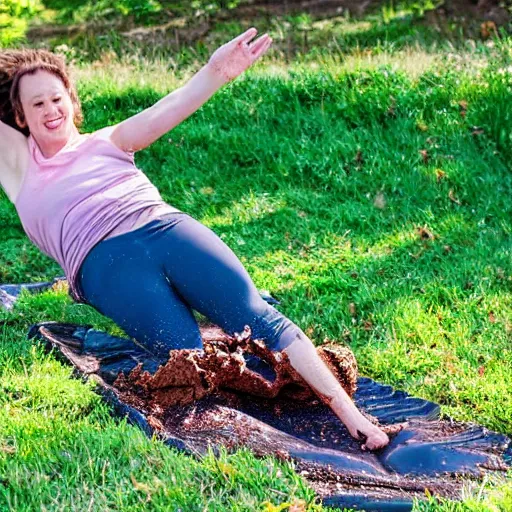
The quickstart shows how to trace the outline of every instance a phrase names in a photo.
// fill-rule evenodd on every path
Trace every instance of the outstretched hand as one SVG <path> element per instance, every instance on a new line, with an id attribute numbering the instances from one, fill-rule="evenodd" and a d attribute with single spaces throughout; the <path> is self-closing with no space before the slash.
<path id="1" fill-rule="evenodd" d="M 209 64 L 214 71 L 225 79 L 227 82 L 232 80 L 242 73 L 267 51 L 273 41 L 267 33 L 252 42 L 257 33 L 257 28 L 250 28 L 249 30 L 217 49 L 210 58 Z"/>

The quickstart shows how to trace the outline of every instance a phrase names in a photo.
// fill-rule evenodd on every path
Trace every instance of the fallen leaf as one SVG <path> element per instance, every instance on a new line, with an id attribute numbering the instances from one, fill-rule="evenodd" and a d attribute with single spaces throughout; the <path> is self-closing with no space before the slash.
<path id="1" fill-rule="evenodd" d="M 436 170 L 435 168 L 436 179 L 437 183 L 441 182 L 446 176 L 446 173 L 441 169 L 437 168 Z"/>
<path id="2" fill-rule="evenodd" d="M 380 209 L 384 209 L 386 206 L 386 202 L 384 194 L 382 192 L 378 192 L 374 199 L 373 203 L 376 208 Z"/>
<path id="3" fill-rule="evenodd" d="M 288 510 L 288 512 L 306 512 L 306 502 L 303 500 L 294 500 Z"/>
<path id="4" fill-rule="evenodd" d="M 290 460 L 290 456 L 289 452 L 286 451 L 281 449 L 279 449 L 275 452 L 274 456 L 279 460 L 284 461 L 288 461 Z M 279 416 L 279 411 L 277 411 L 277 415 Z"/>
<path id="5" fill-rule="evenodd" d="M 219 461 L 218 460 L 217 465 L 220 471 L 225 475 L 230 476 L 234 476 L 238 473 L 236 469 L 233 465 Z"/>
<path id="6" fill-rule="evenodd" d="M 474 136 L 478 136 L 481 135 L 485 133 L 483 128 L 477 127 L 478 126 L 473 126 L 472 128 L 472 132 L 470 133 Z"/>
<path id="7" fill-rule="evenodd" d="M 467 101 L 461 100 L 463 101 L 459 101 L 460 113 L 461 117 L 465 117 L 467 113 L 468 104 Z"/>
<path id="8" fill-rule="evenodd" d="M 165 430 L 164 426 L 160 420 L 159 420 L 155 417 L 151 415 L 147 417 L 147 420 L 150 426 L 154 429 L 158 431 L 162 432 Z"/>
<path id="9" fill-rule="evenodd" d="M 422 240 L 432 240 L 435 238 L 434 234 L 430 231 L 426 225 L 425 226 L 417 228 L 417 232 L 419 236 Z"/>
<path id="10" fill-rule="evenodd" d="M 263 508 L 263 512 L 281 512 L 287 508 L 291 507 L 291 503 L 283 503 L 279 505 L 274 505 L 271 503 L 267 501 L 267 502 L 262 503 Z"/>
<path id="11" fill-rule="evenodd" d="M 421 121 L 417 121 L 416 126 L 420 131 L 425 132 L 428 130 L 428 126 L 423 122 Z"/>
<path id="12" fill-rule="evenodd" d="M 12 454 L 16 453 L 16 448 L 13 446 L 5 444 L 0 444 L 0 452 L 2 452 L 8 454 Z"/>
<path id="13" fill-rule="evenodd" d="M 461 204 L 460 200 L 457 199 L 454 194 L 453 189 L 450 189 L 448 195 L 449 199 L 453 202 L 458 205 L 462 205 Z"/>
<path id="14" fill-rule="evenodd" d="M 59 280 L 55 282 L 52 286 L 52 290 L 57 292 L 61 292 L 68 293 L 69 287 L 67 280 L 59 279 Z"/>
<path id="15" fill-rule="evenodd" d="M 494 21 L 486 21 L 481 24 L 480 28 L 480 32 L 482 39 L 486 40 L 492 36 L 497 35 L 497 27 Z"/>
<path id="16" fill-rule="evenodd" d="M 357 311 L 355 303 L 350 303 L 349 306 L 349 312 L 352 317 L 356 316 L 357 315 Z"/>
<path id="17" fill-rule="evenodd" d="M 402 430 L 408 426 L 408 422 L 405 422 L 401 423 L 392 424 L 384 425 L 379 425 L 379 428 L 385 433 L 389 436 L 393 436 L 397 434 Z"/>
<path id="18" fill-rule="evenodd" d="M 424 163 L 427 164 L 429 160 L 429 155 L 427 150 L 423 149 L 421 150 L 419 150 L 420 155 L 422 156 L 423 160 Z"/>
<path id="19" fill-rule="evenodd" d="M 496 324 L 496 319 L 493 311 L 490 311 L 488 315 L 489 321 L 489 322 L 494 324 L 495 322 Z"/>
<path id="20" fill-rule="evenodd" d="M 363 323 L 363 329 L 366 331 L 371 331 L 373 328 L 373 323 L 369 320 L 365 320 Z"/>
<path id="21" fill-rule="evenodd" d="M 134 474 L 130 474 L 130 478 L 133 485 L 136 490 L 147 493 L 148 495 L 148 500 L 150 497 L 150 487 L 147 485 L 137 481 L 133 475 Z"/>
<path id="22" fill-rule="evenodd" d="M 480 366 L 478 369 L 478 373 L 480 377 L 483 377 L 485 373 L 485 368 L 484 366 Z"/>

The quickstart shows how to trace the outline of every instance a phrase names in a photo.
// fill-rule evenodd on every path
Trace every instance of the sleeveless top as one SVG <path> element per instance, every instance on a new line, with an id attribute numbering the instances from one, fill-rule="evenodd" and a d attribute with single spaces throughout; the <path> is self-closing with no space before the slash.
<path id="1" fill-rule="evenodd" d="M 27 236 L 40 250 L 58 262 L 63 269 L 69 282 L 71 296 L 78 302 L 85 303 L 76 282 L 81 264 L 92 248 L 101 241 L 133 230 L 161 216 L 178 210 L 163 201 L 157 189 L 135 165 L 133 153 L 127 153 L 115 146 L 105 134 L 105 129 L 91 134 L 81 135 L 71 141 L 54 156 L 45 159 L 32 136 L 28 138 L 30 158 L 21 188 L 15 201 L 15 206 Z"/>

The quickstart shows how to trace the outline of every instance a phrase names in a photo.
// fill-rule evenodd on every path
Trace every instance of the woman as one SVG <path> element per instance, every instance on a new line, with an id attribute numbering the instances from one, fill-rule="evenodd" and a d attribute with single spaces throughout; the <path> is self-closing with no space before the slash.
<path id="1" fill-rule="evenodd" d="M 362 415 L 318 356 L 312 343 L 300 329 L 262 299 L 241 263 L 232 252 L 213 232 L 190 217 L 163 202 L 157 190 L 134 164 L 133 153 L 147 147 L 193 113 L 223 85 L 238 76 L 267 51 L 272 41 L 267 34 L 254 40 L 258 30 L 252 28 L 214 52 L 208 63 L 187 83 L 142 112 L 120 123 L 89 134 L 80 134 L 78 128 L 81 118 L 79 100 L 61 59 L 45 50 L 5 51 L 0 53 L 0 71 L 8 101 L 0 95 L 0 122 L 0 183 L 15 206 L 27 235 L 44 252 L 59 262 L 68 277 L 71 293 L 75 300 L 89 304 L 111 319 L 156 355 L 166 356 L 172 348 L 202 348 L 201 336 L 192 309 L 198 311 L 229 333 L 241 332 L 247 324 L 255 337 L 264 340 L 269 348 L 286 352 L 292 366 L 344 423 L 353 437 L 363 440 L 363 449 L 378 449 L 388 444 L 388 437 Z"/>

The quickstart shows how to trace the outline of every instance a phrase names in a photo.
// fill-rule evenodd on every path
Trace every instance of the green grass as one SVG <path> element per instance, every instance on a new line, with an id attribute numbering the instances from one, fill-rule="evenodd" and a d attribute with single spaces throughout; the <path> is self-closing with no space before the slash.
<path id="1" fill-rule="evenodd" d="M 319 343 L 327 338 L 351 345 L 363 373 L 442 404 L 444 413 L 457 419 L 477 422 L 500 432 L 512 435 L 512 284 L 511 235 L 512 79 L 510 39 L 489 43 L 423 44 L 427 37 L 406 31 L 397 44 L 378 44 L 369 37 L 366 52 L 361 35 L 361 22 L 344 21 L 346 33 L 360 33 L 359 40 L 346 54 L 329 48 L 286 62 L 279 45 L 263 64 L 221 91 L 195 115 L 138 156 L 136 161 L 170 203 L 196 217 L 219 234 L 243 261 L 259 288 L 267 289 L 282 302 L 282 310 Z M 89 384 L 71 378 L 71 370 L 24 338 L 31 323 L 46 320 L 87 323 L 120 335 L 121 330 L 87 306 L 74 304 L 60 291 L 34 296 L 24 295 L 13 312 L 0 312 L 0 510 L 265 510 L 265 501 L 275 505 L 303 499 L 315 510 L 314 495 L 288 465 L 270 459 L 260 460 L 245 452 L 197 461 L 172 451 L 111 416 Z M 94 130 L 139 111 L 182 83 L 200 63 L 200 54 L 176 75 L 169 60 L 148 60 L 137 52 L 119 62 L 111 52 L 91 66 L 84 61 L 77 69 L 85 113 L 85 131 Z M 36 250 L 25 236 L 12 206 L 3 195 L 0 201 L 0 282 L 44 281 L 62 273 L 58 266 Z M 416 507 L 422 511 L 463 511 L 511 510 L 511 480 L 469 488 L 463 504 L 429 501 Z M 371 35 L 383 30 L 371 17 L 364 31 Z M 426 227 L 434 237 L 422 238 L 418 229 Z M 319 41 L 327 35 L 317 26 Z"/>

